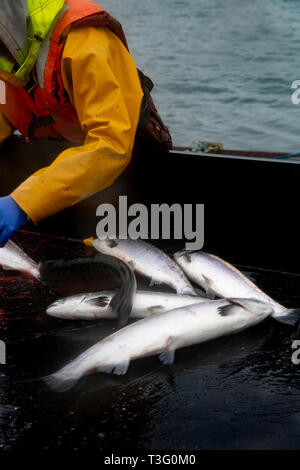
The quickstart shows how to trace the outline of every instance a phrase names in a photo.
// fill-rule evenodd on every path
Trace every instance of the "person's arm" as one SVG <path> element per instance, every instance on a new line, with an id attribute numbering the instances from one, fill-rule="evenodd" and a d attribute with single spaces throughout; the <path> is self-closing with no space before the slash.
<path id="1" fill-rule="evenodd" d="M 130 161 L 133 148 L 143 94 L 135 64 L 127 50 L 118 38 L 109 29 L 89 27 L 71 31 L 68 36 L 64 50 L 62 61 L 62 74 L 64 86 L 72 103 L 76 109 L 81 126 L 86 134 L 84 145 L 66 150 L 48 167 L 40 170 L 20 185 L 11 195 L 15 201 L 36 224 L 40 221 L 74 204 L 111 185 L 126 167 Z"/>
<path id="2" fill-rule="evenodd" d="M 0 111 L 0 147 L 4 141 L 9 137 L 11 136 L 12 132 L 12 127 L 2 114 Z"/>

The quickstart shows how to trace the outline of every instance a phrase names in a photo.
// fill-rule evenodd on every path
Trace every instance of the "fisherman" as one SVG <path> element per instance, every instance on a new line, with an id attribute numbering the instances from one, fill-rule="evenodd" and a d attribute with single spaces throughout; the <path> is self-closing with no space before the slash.
<path id="1" fill-rule="evenodd" d="M 29 219 L 35 224 L 110 186 L 130 162 L 133 151 L 139 142 L 155 143 L 159 148 L 168 151 L 172 146 L 170 134 L 158 115 L 150 94 L 153 85 L 150 79 L 137 70 L 129 51 L 121 25 L 97 4 L 89 0 L 0 0 L 0 83 L 5 85 L 5 99 L 0 99 L 0 145 L 17 128 L 28 142 L 37 139 L 62 139 L 79 145 L 70 147 L 59 155 L 50 166 L 41 169 L 24 181 L 9 195 L 0 198 L 0 245 L 5 244 L 16 230 L 24 226 Z"/>

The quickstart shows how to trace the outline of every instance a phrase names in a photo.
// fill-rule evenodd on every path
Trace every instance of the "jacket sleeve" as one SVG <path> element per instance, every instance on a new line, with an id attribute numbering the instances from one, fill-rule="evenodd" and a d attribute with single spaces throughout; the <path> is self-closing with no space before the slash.
<path id="1" fill-rule="evenodd" d="M 50 166 L 39 170 L 19 186 L 11 195 L 32 220 L 36 223 L 90 196 L 112 184 L 130 162 L 140 111 L 143 94 L 135 63 L 122 42 L 109 30 L 105 28 L 86 27 L 81 29 L 75 29 L 68 34 L 62 59 L 62 75 L 64 86 L 69 96 L 71 103 L 75 106 L 81 126 L 86 134 L 84 145 L 63 151 Z"/>
<path id="2" fill-rule="evenodd" d="M 2 114 L 1 112 L 0 115 L 0 147 L 4 141 L 12 134 L 12 128 L 8 122 Z"/>

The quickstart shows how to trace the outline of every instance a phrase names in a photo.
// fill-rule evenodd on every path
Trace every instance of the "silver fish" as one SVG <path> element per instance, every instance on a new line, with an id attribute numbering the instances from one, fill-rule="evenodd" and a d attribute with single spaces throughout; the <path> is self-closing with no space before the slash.
<path id="1" fill-rule="evenodd" d="M 102 254 L 96 253 L 96 256 L 85 256 L 76 258 L 47 261 L 41 264 L 40 270 L 43 281 L 55 291 L 58 292 L 67 291 L 75 281 L 75 292 L 78 287 L 77 284 L 81 285 L 81 281 L 85 284 L 91 285 L 91 290 L 95 289 L 96 284 L 107 281 L 115 283 L 116 281 L 118 285 L 114 291 L 109 303 L 106 307 L 107 310 L 116 315 L 119 321 L 117 326 L 122 327 L 127 323 L 131 313 L 133 302 L 137 288 L 136 277 L 130 265 L 114 257 Z M 103 305 L 103 298 L 99 302 Z"/>
<path id="2" fill-rule="evenodd" d="M 0 265 L 2 265 L 3 269 L 11 270 L 15 270 L 23 272 L 39 280 L 40 278 L 40 272 L 38 264 L 34 261 L 18 246 L 10 240 L 6 244 L 3 248 L 0 248 Z"/>
<path id="3" fill-rule="evenodd" d="M 113 373 L 117 375 L 122 375 L 126 374 L 131 360 L 147 356 L 159 354 L 159 357 L 163 364 L 172 364 L 175 356 L 175 350 L 195 344 L 200 343 L 228 334 L 232 334 L 259 323 L 273 312 L 272 306 L 252 299 L 226 299 L 199 303 L 179 308 L 166 312 L 153 315 L 131 324 L 102 340 L 80 355 L 70 363 L 57 372 L 45 378 L 49 386 L 56 390 L 64 391 L 71 387 L 83 376 L 95 372 Z"/>
<path id="4" fill-rule="evenodd" d="M 187 278 L 175 262 L 163 252 L 156 247 L 146 242 L 139 240 L 132 240 L 128 239 L 124 240 L 104 240 L 96 239 L 91 242 L 95 249 L 102 253 L 114 256 L 129 264 L 135 272 L 151 278 L 150 286 L 157 284 L 166 284 L 175 289 L 178 294 L 191 295 L 197 295 L 197 294 Z"/>
<path id="5" fill-rule="evenodd" d="M 47 314 L 54 317 L 72 320 L 93 320 L 102 318 L 111 319 L 117 318 L 116 314 L 109 308 L 112 297 L 116 294 L 112 291 L 102 291 L 100 292 L 76 295 L 57 300 L 46 309 Z M 207 302 L 207 299 L 199 297 L 186 295 L 182 295 L 170 293 L 163 293 L 151 291 L 137 291 L 134 298 L 130 318 L 144 318 L 153 314 L 167 311 L 187 305 L 203 302 Z"/>
<path id="6" fill-rule="evenodd" d="M 214 296 L 223 298 L 232 297 L 239 297 L 256 299 L 265 302 L 270 303 L 274 311 L 272 316 L 283 323 L 294 325 L 300 318 L 300 309 L 288 309 L 275 301 L 261 290 L 251 281 L 236 268 L 227 262 L 216 256 L 202 251 L 193 251 L 191 252 L 179 252 L 174 255 L 175 260 L 191 280 L 192 280 L 203 288 L 209 297 Z"/>

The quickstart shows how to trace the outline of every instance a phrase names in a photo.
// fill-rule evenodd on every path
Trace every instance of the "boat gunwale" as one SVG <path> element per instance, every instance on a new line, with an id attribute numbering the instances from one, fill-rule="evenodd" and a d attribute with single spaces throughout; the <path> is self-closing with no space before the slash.
<path id="1" fill-rule="evenodd" d="M 174 156 L 201 157 L 216 159 L 221 159 L 240 160 L 271 163 L 280 164 L 293 164 L 300 165 L 300 159 L 298 160 L 280 159 L 261 157 L 248 156 L 236 155 L 219 154 L 199 152 L 171 150 L 169 153 Z"/>

